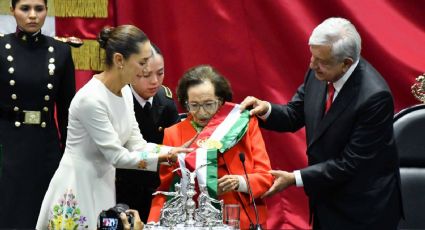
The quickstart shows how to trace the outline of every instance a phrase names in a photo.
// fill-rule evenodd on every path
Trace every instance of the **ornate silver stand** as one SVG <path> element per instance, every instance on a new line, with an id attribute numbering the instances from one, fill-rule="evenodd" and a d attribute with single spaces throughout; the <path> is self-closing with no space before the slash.
<path id="1" fill-rule="evenodd" d="M 168 196 L 174 197 L 166 202 L 161 210 L 160 221 L 159 223 L 149 223 L 145 225 L 145 229 L 214 229 L 218 230 L 233 229 L 223 223 L 222 215 L 224 202 L 212 198 L 208 195 L 206 187 L 200 187 L 200 193 L 198 197 L 198 208 L 196 208 L 196 204 L 193 198 L 197 193 L 195 190 L 195 184 L 196 172 L 207 165 L 201 165 L 192 172 L 189 171 L 185 168 L 179 168 L 173 171 L 174 172 L 179 170 L 189 178 L 189 181 L 184 192 L 181 188 L 181 183 L 176 184 L 174 192 L 158 191 L 152 195 L 162 194 Z M 220 207 L 220 209 L 216 208 L 214 204 Z"/>

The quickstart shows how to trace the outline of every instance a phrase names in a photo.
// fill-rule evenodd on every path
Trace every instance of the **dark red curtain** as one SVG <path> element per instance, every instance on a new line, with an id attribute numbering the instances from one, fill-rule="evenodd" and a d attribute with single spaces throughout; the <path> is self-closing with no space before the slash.
<path id="1" fill-rule="evenodd" d="M 305 0 L 128 0 L 111 0 L 115 7 L 113 24 L 134 24 L 147 33 L 151 40 L 161 48 L 165 56 L 166 74 L 165 84 L 174 89 L 179 78 L 190 67 L 201 64 L 209 64 L 215 67 L 230 80 L 234 93 L 234 102 L 240 102 L 247 94 L 278 103 L 284 103 L 290 100 L 296 89 L 302 82 L 309 63 L 310 56 L 307 42 L 313 28 L 328 17 L 345 17 L 355 24 L 363 39 L 362 55 L 372 63 L 388 82 L 393 92 L 397 111 L 408 106 L 417 103 L 409 90 L 416 76 L 425 72 L 425 18 L 423 1 L 417 0 L 408 1 L 390 0 L 323 0 L 319 1 Z M 307 199 L 302 189 L 292 188 L 268 199 L 270 211 L 269 229 L 301 229 L 309 228 Z M 306 163 L 304 130 L 292 134 L 281 134 L 262 130 L 274 169 L 292 170 L 304 167 Z"/>

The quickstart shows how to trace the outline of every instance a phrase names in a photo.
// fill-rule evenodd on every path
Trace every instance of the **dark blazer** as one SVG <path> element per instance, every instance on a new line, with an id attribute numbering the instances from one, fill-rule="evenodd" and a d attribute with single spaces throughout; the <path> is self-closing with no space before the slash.
<path id="1" fill-rule="evenodd" d="M 362 59 L 335 99 L 329 111 L 324 115 L 326 92 L 326 82 L 320 81 L 315 78 L 313 69 L 307 72 L 304 83 L 300 86 L 291 101 L 286 105 L 280 105 L 272 104 L 272 111 L 266 122 L 262 123 L 262 127 L 273 130 L 294 132 L 305 126 L 307 146 L 308 166 L 300 171 L 306 193 L 309 198 L 311 211 L 314 215 L 314 228 L 331 229 L 395 229 L 402 213 L 398 156 L 393 136 L 393 99 L 387 84 L 377 71 L 366 60 Z"/>
<path id="2" fill-rule="evenodd" d="M 116 176 L 116 186 L 117 202 L 127 203 L 132 208 L 138 210 L 142 220 L 146 223 L 150 208 L 152 198 L 152 194 L 160 184 L 158 172 L 153 172 L 132 170 L 122 169 L 117 169 Z M 133 96 L 136 119 L 144 139 L 149 142 L 160 144 L 162 144 L 165 128 L 171 126 L 179 121 L 179 118 L 177 108 L 172 98 L 172 93 L 168 87 L 162 86 L 154 96 L 149 116 L 144 115 L 142 106 L 139 103 Z"/>

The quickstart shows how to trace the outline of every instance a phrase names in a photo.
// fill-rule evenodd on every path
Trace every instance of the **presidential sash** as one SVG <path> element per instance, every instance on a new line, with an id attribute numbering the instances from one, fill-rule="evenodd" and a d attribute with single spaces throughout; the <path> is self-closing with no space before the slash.
<path id="1" fill-rule="evenodd" d="M 217 157 L 219 151 L 222 155 L 229 149 L 239 142 L 245 134 L 247 130 L 250 117 L 249 112 L 246 110 L 240 113 L 240 105 L 227 102 L 225 102 L 202 130 L 190 146 L 196 150 L 187 154 L 180 154 L 178 157 L 178 162 L 181 168 L 187 169 L 192 173 L 196 168 L 198 186 L 207 188 L 208 195 L 213 198 L 217 198 Z M 183 192 L 189 180 L 189 179 L 186 173 L 182 173 L 181 185 Z M 207 165 L 204 167 L 198 169 L 201 165 Z"/>

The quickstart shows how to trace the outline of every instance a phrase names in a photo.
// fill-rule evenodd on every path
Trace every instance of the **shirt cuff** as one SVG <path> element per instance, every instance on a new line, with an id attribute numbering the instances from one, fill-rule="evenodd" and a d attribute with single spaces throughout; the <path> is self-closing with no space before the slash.
<path id="1" fill-rule="evenodd" d="M 297 187 L 302 187 L 304 186 L 303 183 L 301 175 L 300 170 L 296 170 L 293 172 L 295 176 L 296 186 Z"/>
<path id="2" fill-rule="evenodd" d="M 156 153 L 142 151 L 141 153 L 140 151 L 140 162 L 139 160 L 138 168 L 139 170 L 150 171 L 156 172 L 158 168 L 158 154 Z"/>
<path id="3" fill-rule="evenodd" d="M 239 175 L 235 175 L 237 176 L 239 181 L 239 185 L 237 191 L 239 192 L 243 192 L 248 193 L 247 184 L 244 176 Z"/>
<path id="4" fill-rule="evenodd" d="M 260 119 L 264 121 L 267 120 L 267 119 L 269 116 L 271 112 L 271 108 L 272 110 L 270 102 L 267 102 L 268 106 L 268 110 L 267 111 L 264 115 L 260 116 L 258 116 Z"/>

